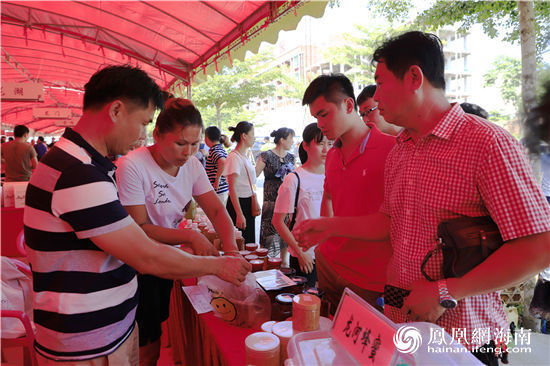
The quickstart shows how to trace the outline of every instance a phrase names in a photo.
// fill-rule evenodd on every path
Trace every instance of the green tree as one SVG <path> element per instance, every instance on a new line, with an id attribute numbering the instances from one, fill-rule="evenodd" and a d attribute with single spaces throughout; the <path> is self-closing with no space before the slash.
<path id="1" fill-rule="evenodd" d="M 520 42 L 522 53 L 522 72 L 521 76 L 522 96 L 524 110 L 529 110 L 536 102 L 536 55 L 541 53 L 548 45 L 550 38 L 550 2 L 544 1 L 537 2 L 525 1 L 452 1 L 437 0 L 427 9 L 419 13 L 413 22 L 414 28 L 428 30 L 435 30 L 443 26 L 457 24 L 459 31 L 465 32 L 474 24 L 481 24 L 485 33 L 492 38 L 502 36 L 503 40 L 514 43 Z M 384 1 L 369 2 L 368 7 L 376 14 L 385 16 L 389 21 L 402 21 L 407 19 L 411 9 L 415 9 L 413 0 L 394 1 L 382 0 Z"/>
<path id="2" fill-rule="evenodd" d="M 329 47 L 323 56 L 332 63 L 346 65 L 346 74 L 352 82 L 365 85 L 374 83 L 374 72 L 370 62 L 373 53 L 377 46 L 389 35 L 393 35 L 398 34 L 404 31 L 405 27 L 394 27 L 368 26 L 354 25 L 358 32 L 358 36 L 347 33 L 343 34 L 344 42 L 342 45 Z"/>
<path id="3" fill-rule="evenodd" d="M 285 75 L 280 67 L 270 65 L 273 60 L 269 50 L 268 51 L 250 56 L 243 61 L 235 60 L 232 68 L 225 68 L 219 73 L 207 77 L 207 80 L 193 87 L 192 99 L 195 104 L 208 119 L 210 114 L 209 108 L 214 110 L 216 123 L 219 128 L 234 122 L 237 118 L 254 116 L 242 107 L 254 101 L 278 94 L 290 95 L 294 92 L 293 82 Z"/>

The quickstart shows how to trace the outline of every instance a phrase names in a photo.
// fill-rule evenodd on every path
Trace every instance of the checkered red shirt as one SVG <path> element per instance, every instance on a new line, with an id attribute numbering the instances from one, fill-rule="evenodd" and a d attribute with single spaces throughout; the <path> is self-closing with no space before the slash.
<path id="1" fill-rule="evenodd" d="M 388 156 L 385 173 L 385 199 L 381 211 L 391 217 L 391 238 L 393 253 L 388 269 L 388 283 L 408 290 L 414 281 L 423 278 L 420 268 L 423 259 L 428 251 L 434 248 L 438 224 L 442 221 L 462 216 L 483 216 L 489 214 L 498 226 L 504 241 L 544 232 L 550 231 L 550 210 L 539 186 L 533 176 L 527 159 L 518 141 L 500 127 L 474 115 L 465 114 L 458 104 L 454 104 L 430 134 L 414 142 L 406 130 L 398 136 L 398 143 Z M 452 328 L 465 329 L 467 348 L 476 348 L 484 344 L 471 335 L 476 329 L 491 328 L 491 334 L 500 329 L 508 329 L 508 324 L 498 292 L 461 299 L 455 309 L 447 310 L 436 323 L 453 335 Z M 441 279 L 442 255 L 434 255 L 427 265 L 425 270 L 432 278 Z M 396 308 L 386 306 L 385 314 L 396 323 L 406 322 L 405 316 Z M 506 266 L 513 270 L 513 263 L 501 263 Z"/>

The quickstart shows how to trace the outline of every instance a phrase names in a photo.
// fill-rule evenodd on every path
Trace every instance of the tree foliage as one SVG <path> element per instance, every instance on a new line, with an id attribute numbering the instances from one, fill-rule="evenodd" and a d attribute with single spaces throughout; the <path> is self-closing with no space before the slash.
<path id="1" fill-rule="evenodd" d="M 448 25 L 458 24 L 458 32 L 466 32 L 475 24 L 481 24 L 484 31 L 489 37 L 494 38 L 501 36 L 504 41 L 515 43 L 520 42 L 520 35 L 519 14 L 516 1 L 454 1 L 436 0 L 432 6 L 418 14 L 413 22 L 413 28 L 429 31 Z M 370 2 L 367 6 L 376 14 L 386 17 L 390 22 L 405 21 L 409 16 L 410 10 L 415 8 L 414 2 L 410 0 L 396 1 L 383 0 Z M 535 16 L 534 20 L 537 42 L 537 52 L 539 56 L 548 46 L 550 39 L 550 1 L 534 1 Z"/>
<path id="2" fill-rule="evenodd" d="M 207 77 L 207 80 L 194 87 L 192 99 L 195 104 L 201 111 L 206 125 L 216 124 L 221 129 L 226 126 L 247 118 L 253 118 L 254 114 L 245 110 L 244 106 L 258 99 L 263 99 L 276 93 L 288 95 L 294 91 L 294 82 L 287 77 L 279 66 L 269 67 L 273 59 L 269 50 L 268 51 L 250 56 L 243 61 L 235 60 L 232 68 L 225 68 L 219 73 Z M 283 81 L 279 84 L 275 81 Z"/>

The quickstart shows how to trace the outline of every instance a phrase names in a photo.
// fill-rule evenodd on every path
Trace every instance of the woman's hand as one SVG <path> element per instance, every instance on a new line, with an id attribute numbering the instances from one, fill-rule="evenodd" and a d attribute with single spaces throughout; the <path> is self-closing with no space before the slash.
<path id="1" fill-rule="evenodd" d="M 236 218 L 236 227 L 242 230 L 245 230 L 246 228 L 246 220 L 245 216 L 241 213 L 237 213 Z"/>
<path id="2" fill-rule="evenodd" d="M 298 256 L 299 264 L 301 271 L 308 274 L 312 272 L 314 264 L 314 260 L 310 253 L 302 251 Z"/>

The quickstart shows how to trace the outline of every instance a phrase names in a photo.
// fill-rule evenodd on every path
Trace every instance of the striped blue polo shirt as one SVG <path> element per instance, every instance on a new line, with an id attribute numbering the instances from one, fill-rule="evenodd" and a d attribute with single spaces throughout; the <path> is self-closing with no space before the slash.
<path id="1" fill-rule="evenodd" d="M 218 160 L 222 158 L 227 158 L 228 154 L 227 153 L 221 144 L 216 144 L 210 148 L 208 157 L 206 159 L 205 169 L 208 177 L 211 184 L 214 185 L 215 179 L 218 172 Z M 221 175 L 218 188 L 216 191 L 217 194 L 223 193 L 228 191 L 228 184 L 226 180 L 225 176 Z"/>
<path id="2" fill-rule="evenodd" d="M 134 269 L 97 247 L 90 238 L 121 229 L 132 223 L 132 219 L 120 203 L 114 177 L 115 167 L 112 162 L 102 156 L 77 133 L 68 128 L 62 137 L 41 160 L 32 175 L 27 189 L 24 216 L 24 231 L 28 257 L 33 274 L 34 320 L 36 327 L 35 349 L 43 356 L 59 361 L 84 360 L 110 354 L 123 343 L 133 330 L 138 296 L 136 273 Z"/>

